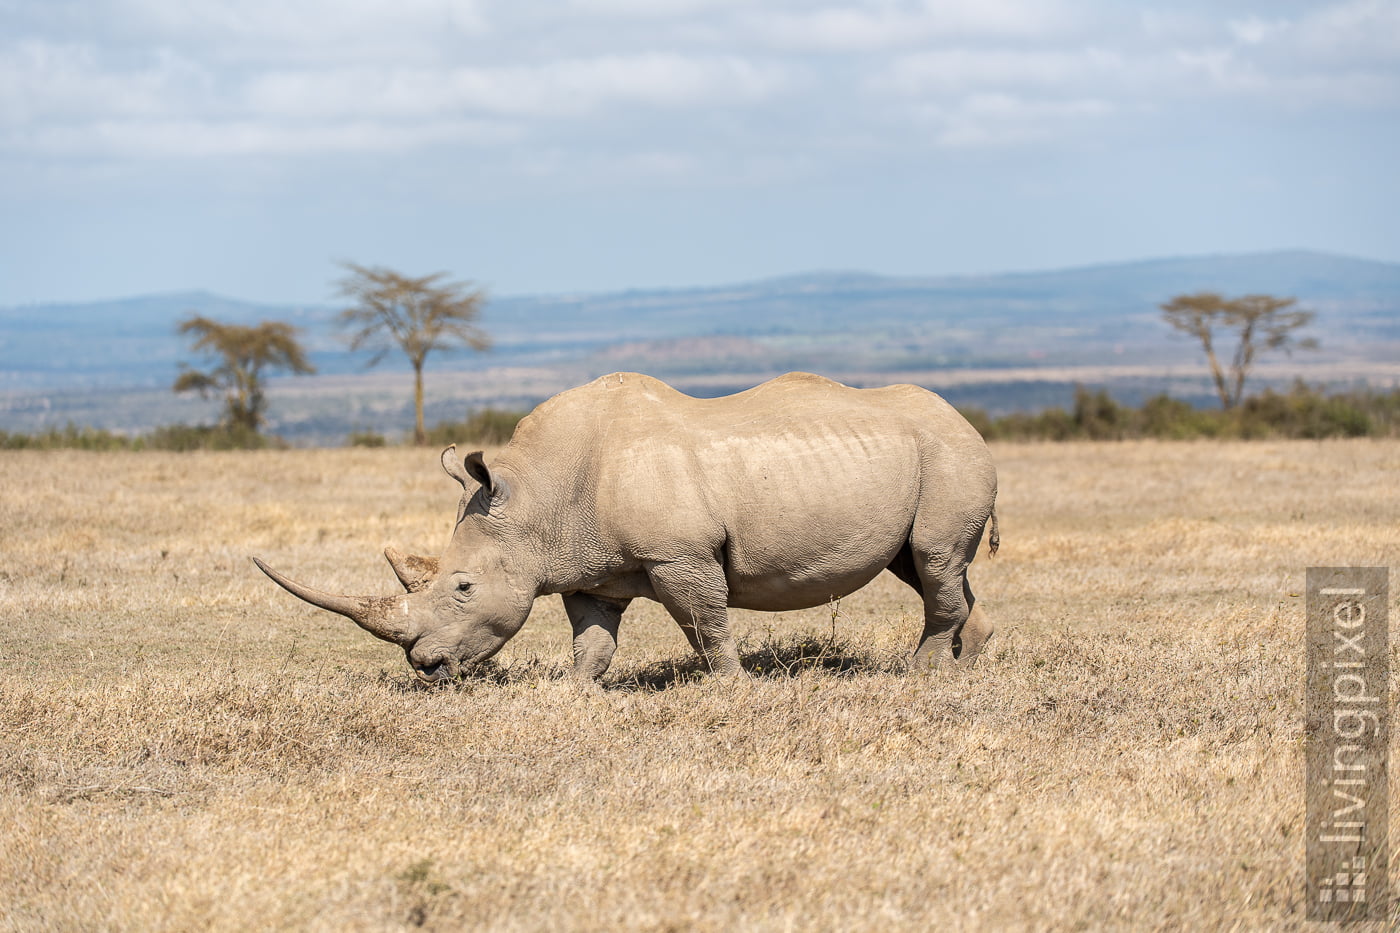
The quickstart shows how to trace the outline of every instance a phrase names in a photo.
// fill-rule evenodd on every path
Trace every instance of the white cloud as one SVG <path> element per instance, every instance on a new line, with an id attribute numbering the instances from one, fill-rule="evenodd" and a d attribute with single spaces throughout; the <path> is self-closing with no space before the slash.
<path id="1" fill-rule="evenodd" d="M 86 44 L 56 44 L 24 39 L 10 46 L 0 46 L 0 122 L 13 125 L 58 119 L 81 119 L 102 116 L 155 115 L 198 104 L 210 87 L 211 76 L 197 64 L 170 51 L 160 50 L 138 68 L 115 69 L 103 62 L 96 48 Z"/>
<path id="2" fill-rule="evenodd" d="M 1347 3 L 1330 4 L 1299 19 L 1298 26 L 1303 35 L 1305 43 L 1340 52 L 1353 49 L 1386 50 L 1393 53 L 1400 49 L 1400 8 L 1390 0 L 1348 0 Z"/>
<path id="3" fill-rule="evenodd" d="M 612 166 L 612 171 L 618 180 L 639 179 L 658 181 L 670 181 L 695 178 L 703 173 L 703 167 L 694 153 L 658 150 L 648 150 L 628 154 Z"/>
<path id="4" fill-rule="evenodd" d="M 1289 22 L 1282 20 L 1265 20 L 1256 16 L 1252 16 L 1242 20 L 1233 20 L 1228 23 L 1229 30 L 1238 41 L 1248 45 L 1255 45 L 1270 39 L 1289 27 Z"/>
<path id="5" fill-rule="evenodd" d="M 1181 85 L 1163 84 L 1160 92 L 1167 96 L 1221 94 L 1296 112 L 1301 108 L 1343 106 L 1367 109 L 1390 108 L 1400 102 L 1400 5 L 1376 0 L 1351 0 L 1342 3 L 1324 4 L 1291 19 L 1265 19 L 1255 16 L 1227 21 L 1223 34 L 1211 40 L 1175 48 L 1173 55 Z"/>
<path id="6" fill-rule="evenodd" d="M 226 122 L 163 120 L 103 121 L 81 127 L 59 126 L 40 129 L 23 142 L 27 150 L 44 155 L 86 157 L 95 152 L 123 158 L 208 158 L 250 156 L 300 156 L 349 152 L 399 153 L 444 144 L 469 147 L 513 141 L 518 137 L 508 126 L 471 121 L 439 121 L 406 125 L 371 121 L 349 121 L 326 125 L 283 125 L 265 121 L 231 120 Z"/>
<path id="7" fill-rule="evenodd" d="M 310 51 L 314 46 L 333 48 L 348 41 L 357 46 L 375 43 L 387 45 L 403 37 L 423 38 L 446 31 L 471 35 L 486 32 L 486 19 L 477 0 L 395 0 L 391 4 L 377 0 L 204 0 L 192 3 L 187 0 L 114 0 L 97 8 L 109 10 L 109 28 L 120 29 L 123 24 L 128 32 L 182 42 L 256 40 L 269 44 L 270 49 L 292 46 Z"/>
<path id="8" fill-rule="evenodd" d="M 1400 99 L 1400 3 L 1375 0 L 1226 11 L 1203 5 L 1166 5 L 1127 12 L 1102 0 L 772 0 L 760 6 L 735 0 L 573 0 L 563 5 L 532 0 L 212 0 L 52 0 L 0 7 L 0 152 L 0 156 L 70 152 L 124 160 L 213 154 L 374 152 L 386 148 L 527 141 L 533 150 L 621 165 L 632 159 L 656 176 L 694 174 L 723 157 L 735 176 L 781 152 L 808 151 L 814 160 L 878 159 L 932 139 L 943 145 L 1026 145 L 1120 131 L 1118 116 L 1151 113 L 1182 121 L 1201 108 L 1393 107 Z"/>
<path id="9" fill-rule="evenodd" d="M 1083 139 L 1104 119 L 1134 105 L 1122 101 L 1134 65 L 1117 52 L 1093 48 L 1073 50 L 1041 49 L 980 49 L 961 47 L 899 56 L 870 80 L 871 93 L 885 95 L 897 114 L 904 107 L 924 129 L 923 138 L 942 148 L 1004 147 Z"/>
<path id="10" fill-rule="evenodd" d="M 1115 113 L 1115 105 L 1102 99 L 1038 100 L 1005 93 L 977 93 L 965 97 L 948 106 L 929 105 L 921 109 L 922 121 L 936 145 L 946 148 L 1002 148 L 1019 146 L 1082 132 L 1086 122 L 1099 120 Z"/>
<path id="11" fill-rule="evenodd" d="M 748 0 L 568 0 L 568 6 L 584 13 L 612 16 L 634 17 L 650 20 L 709 13 L 743 7 Z"/>
<path id="12" fill-rule="evenodd" d="M 656 53 L 557 61 L 531 67 L 482 70 L 468 69 L 452 74 L 452 81 L 466 103 L 486 109 L 549 114 L 590 112 L 615 102 L 630 102 L 656 107 L 683 107 L 691 105 L 742 105 L 764 100 L 781 90 L 787 84 L 781 67 L 756 65 L 739 57 L 693 58 L 675 54 Z"/>
<path id="13" fill-rule="evenodd" d="M 757 35 L 779 47 L 825 51 L 867 52 L 914 47 L 932 41 L 973 37 L 1011 39 L 1048 38 L 1070 29 L 1078 19 L 1067 6 L 1054 2 L 1033 3 L 1022 0 L 986 0 L 977 4 L 953 0 L 925 0 L 921 2 L 867 2 L 753 15 L 748 22 Z"/>
<path id="14" fill-rule="evenodd" d="M 963 91 L 979 88 L 1031 87 L 1041 90 L 1101 83 L 1126 70 L 1126 63 L 1120 53 L 1092 48 L 1080 50 L 1026 50 L 949 48 L 943 50 L 914 53 L 900 57 L 874 77 L 871 85 L 881 90 L 914 95 Z"/>
<path id="15" fill-rule="evenodd" d="M 0 145 L 12 153 L 69 153 L 124 158 L 214 154 L 222 144 L 227 154 L 356 151 L 438 144 L 453 140 L 463 122 L 473 128 L 461 137 L 512 140 L 533 127 L 535 134 L 558 131 L 549 121 L 601 116 L 618 120 L 631 111 L 664 113 L 753 107 L 784 91 L 790 80 L 781 66 L 730 56 L 691 56 L 667 53 L 624 54 L 503 66 L 304 65 L 263 70 L 217 72 L 164 49 L 131 62 L 103 56 L 92 46 L 26 40 L 0 49 Z M 383 123 L 397 127 L 391 134 L 375 129 Z"/>
<path id="16" fill-rule="evenodd" d="M 1297 20 L 1295 39 L 1300 49 L 1325 61 L 1380 64 L 1394 70 L 1400 62 L 1400 5 L 1390 0 L 1351 0 L 1347 2 L 1328 5 Z"/>
<path id="17" fill-rule="evenodd" d="M 313 72 L 282 72 L 259 75 L 250 81 L 242 97 L 251 111 L 289 117 L 329 118 L 360 114 L 406 117 L 461 112 L 542 117 L 579 116 L 612 106 L 635 104 L 661 108 L 708 104 L 742 105 L 762 100 L 783 88 L 784 80 L 779 69 L 757 66 L 738 58 L 697 59 L 663 53 L 550 62 L 537 65 L 488 68 L 404 69 L 354 69 Z"/>

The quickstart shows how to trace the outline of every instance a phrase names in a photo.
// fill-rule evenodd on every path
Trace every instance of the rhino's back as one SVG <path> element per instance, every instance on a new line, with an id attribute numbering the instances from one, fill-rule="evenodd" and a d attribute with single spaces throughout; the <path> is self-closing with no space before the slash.
<path id="1" fill-rule="evenodd" d="M 534 460 L 555 456 L 575 462 L 566 469 L 589 478 L 569 494 L 582 499 L 596 519 L 602 541 L 639 562 L 675 560 L 703 552 L 723 552 L 733 605 L 764 609 L 818 604 L 862 586 L 892 560 L 906 539 L 927 483 L 957 484 L 959 472 L 971 471 L 972 487 L 984 487 L 991 465 L 980 437 L 937 395 L 911 385 L 857 390 L 808 373 L 788 374 L 732 396 L 694 399 L 651 377 L 620 372 L 558 396 L 538 409 L 511 446 L 535 447 Z"/>
<path id="2" fill-rule="evenodd" d="M 935 447 L 950 445 L 986 449 L 979 434 L 944 399 L 926 389 L 908 384 L 866 389 L 852 388 L 815 374 L 794 371 L 733 395 L 711 398 L 693 398 L 650 376 L 628 373 L 611 374 L 578 389 L 572 407 L 602 415 L 593 435 L 608 446 L 627 445 L 662 434 L 692 442 L 697 448 L 718 442 L 730 447 L 734 441 L 779 440 L 794 444 L 792 455 L 823 447 L 835 452 L 866 443 L 910 436 Z"/>
<path id="3" fill-rule="evenodd" d="M 808 427 L 818 432 L 852 422 L 876 422 L 891 430 L 898 425 L 913 432 L 980 442 L 980 438 L 943 398 L 923 388 L 908 384 L 866 389 L 853 388 L 818 375 L 802 372 L 788 373 L 736 394 L 713 398 L 697 398 L 683 394 L 655 377 L 630 372 L 610 374 L 550 398 L 522 423 L 526 430 L 564 427 L 570 435 L 587 425 L 586 435 L 596 442 L 613 445 L 660 430 L 672 430 L 682 423 L 688 433 L 761 433 L 776 430 L 787 435 Z"/>

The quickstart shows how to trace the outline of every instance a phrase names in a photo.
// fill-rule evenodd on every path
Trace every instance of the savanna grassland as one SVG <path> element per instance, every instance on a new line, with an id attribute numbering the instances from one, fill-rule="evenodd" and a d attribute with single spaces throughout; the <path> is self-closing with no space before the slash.
<path id="1" fill-rule="evenodd" d="M 393 449 L 182 454 L 7 451 L 0 466 L 0 928 L 26 930 L 462 929 L 1302 929 L 1302 649 L 1304 568 L 1315 564 L 1400 565 L 1400 441 L 1327 442 L 998 444 L 1002 552 L 973 566 L 972 583 L 999 632 L 976 668 L 910 676 L 899 669 L 920 628 L 914 595 L 888 575 L 838 605 L 779 615 L 734 613 L 753 680 L 729 683 L 698 676 L 681 633 L 656 605 L 638 601 L 624 620 L 621 649 L 602 689 L 579 689 L 567 677 L 569 630 L 557 598 L 546 598 L 489 675 L 442 690 L 416 685 L 399 650 L 280 591 L 251 566 L 250 554 L 328 590 L 391 593 L 396 583 L 378 552 L 386 544 L 436 554 L 449 534 L 456 498 L 432 451 Z"/>

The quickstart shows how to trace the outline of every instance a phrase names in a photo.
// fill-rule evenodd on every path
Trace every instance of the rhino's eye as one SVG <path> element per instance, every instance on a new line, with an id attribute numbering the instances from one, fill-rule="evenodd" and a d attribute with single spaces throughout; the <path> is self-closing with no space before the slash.
<path id="1" fill-rule="evenodd" d="M 472 583 L 465 581 L 457 581 L 456 588 L 457 592 L 462 593 L 466 593 L 472 589 Z"/>

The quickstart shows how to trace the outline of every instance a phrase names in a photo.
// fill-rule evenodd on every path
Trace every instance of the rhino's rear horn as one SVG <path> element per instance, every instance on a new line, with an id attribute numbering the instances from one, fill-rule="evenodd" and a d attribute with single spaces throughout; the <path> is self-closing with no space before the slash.
<path id="1" fill-rule="evenodd" d="M 378 638 L 405 646 L 412 643 L 417 635 L 410 624 L 410 611 L 407 595 L 395 597 L 351 597 L 327 593 L 304 585 L 285 577 L 254 557 L 253 561 L 259 569 L 280 586 L 299 598 L 321 608 L 341 614 L 353 620 L 358 625 Z"/>
<path id="2" fill-rule="evenodd" d="M 438 558 L 406 554 L 391 546 L 385 549 L 384 554 L 395 574 L 408 593 L 414 593 L 431 585 L 440 573 L 440 563 Z"/>

